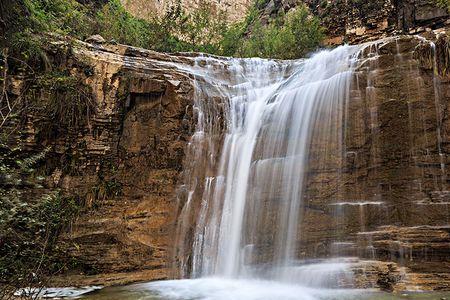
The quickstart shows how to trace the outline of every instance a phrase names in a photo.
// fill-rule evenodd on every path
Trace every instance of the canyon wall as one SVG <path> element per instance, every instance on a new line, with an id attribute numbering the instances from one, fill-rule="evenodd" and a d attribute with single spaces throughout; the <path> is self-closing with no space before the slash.
<path id="1" fill-rule="evenodd" d="M 300 229 L 303 233 L 298 239 L 302 241 L 300 257 L 311 258 L 342 256 L 355 256 L 366 260 L 392 262 L 391 269 L 400 274 L 395 281 L 399 288 L 419 286 L 423 289 L 449 288 L 450 266 L 447 258 L 450 253 L 450 213 L 448 151 L 450 125 L 447 114 L 450 94 L 447 71 L 440 67 L 439 61 L 448 59 L 448 37 L 440 34 L 435 47 L 418 38 L 412 37 L 385 40 L 373 45 L 360 58 L 361 64 L 354 75 L 349 103 L 346 108 L 346 121 L 341 129 L 345 138 L 343 154 L 324 161 L 314 159 L 320 157 L 320 150 L 328 145 L 313 144 L 309 174 L 306 185 L 305 214 Z M 430 56 L 437 55 L 437 62 Z"/>
<path id="2" fill-rule="evenodd" d="M 49 136 L 42 134 L 44 129 L 39 121 L 49 117 L 40 115 L 38 110 L 29 109 L 22 128 L 16 138 L 28 150 L 38 150 L 49 147 L 43 172 L 47 175 L 46 186 L 51 189 L 60 189 L 63 195 L 76 199 L 82 207 L 80 215 L 61 238 L 62 244 L 72 261 L 67 277 L 56 279 L 54 285 L 66 285 L 86 283 L 116 284 L 131 281 L 169 278 L 169 260 L 173 244 L 177 181 L 182 171 L 184 151 L 192 133 L 192 104 L 193 92 L 192 79 L 176 70 L 168 61 L 184 61 L 183 57 L 175 57 L 120 45 L 95 45 L 52 37 L 46 37 L 47 56 L 54 70 L 69 70 L 71 76 L 90 88 L 93 110 L 86 125 L 82 127 L 66 127 L 51 120 L 47 126 L 53 128 L 56 133 Z M 17 75 L 10 84 L 10 93 L 17 96 L 21 94 L 24 75 Z M 90 279 L 83 275 L 103 274 Z"/>
<path id="3" fill-rule="evenodd" d="M 354 76 L 350 100 L 346 108 L 345 147 L 342 157 L 316 163 L 313 147 L 301 228 L 299 258 L 324 258 L 339 255 L 356 256 L 367 262 L 358 268 L 370 278 L 359 283 L 361 287 L 376 286 L 391 290 L 418 287 L 424 289 L 448 289 L 450 284 L 448 257 L 450 249 L 448 173 L 449 135 L 448 105 L 450 96 L 448 83 L 449 39 L 443 31 L 428 34 L 428 38 L 436 41 L 436 48 L 418 38 L 406 37 L 381 41 L 359 58 L 360 64 Z M 75 77 L 91 88 L 95 110 L 84 128 L 63 128 L 64 134 L 47 137 L 40 135 L 34 123 L 36 116 L 28 115 L 21 138 L 28 149 L 51 147 L 45 168 L 48 188 L 59 188 L 67 195 L 74 195 L 83 202 L 85 209 L 61 238 L 68 246 L 67 253 L 79 263 L 65 275 L 54 279 L 54 285 L 114 284 L 145 280 L 171 278 L 176 220 L 180 209 L 177 205 L 177 191 L 183 171 L 183 162 L 196 121 L 193 113 L 194 87 L 193 76 L 176 68 L 176 64 L 190 65 L 194 61 L 188 56 L 172 56 L 120 45 L 87 43 L 53 38 L 48 42 L 48 56 L 52 64 L 68 70 Z M 18 75 L 11 86 L 11 94 L 16 93 L 22 77 Z"/>
<path id="4" fill-rule="evenodd" d="M 327 44 L 340 44 L 344 42 L 354 44 L 369 40 L 373 40 L 392 35 L 404 33 L 415 34 L 441 27 L 447 22 L 448 16 L 447 10 L 437 7 L 436 2 L 431 0 L 393 0 L 371 1 L 348 0 L 346 1 L 327 1 L 310 0 L 305 1 L 315 15 L 319 16 L 326 31 L 328 37 Z"/>

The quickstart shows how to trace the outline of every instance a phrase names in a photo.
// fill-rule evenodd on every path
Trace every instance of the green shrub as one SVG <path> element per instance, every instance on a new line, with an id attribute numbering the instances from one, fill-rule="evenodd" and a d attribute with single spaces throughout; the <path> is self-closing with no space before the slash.
<path id="1" fill-rule="evenodd" d="M 95 12 L 96 8 L 81 4 L 74 0 L 13 0 L 15 10 L 19 12 L 19 21 L 14 21 L 17 29 L 9 29 L 9 45 L 20 59 L 35 63 L 44 59 L 39 40 L 34 38 L 33 34 L 46 31 L 50 31 L 83 39 L 89 35 L 99 33 L 108 40 L 114 40 L 119 43 L 165 52 L 187 52 L 191 51 L 232 56 L 255 56 L 279 58 L 298 58 L 317 47 L 323 38 L 323 33 L 317 18 L 311 16 L 305 5 L 300 5 L 295 9 L 265 25 L 261 24 L 259 16 L 267 1 L 259 0 L 251 7 L 244 21 L 229 25 L 226 24 L 227 17 L 224 11 L 215 12 L 210 4 L 205 0 L 200 1 L 197 8 L 187 13 L 178 2 L 168 7 L 164 16 L 154 16 L 147 20 L 137 18 L 128 13 L 119 0 L 109 0 Z"/>
<path id="2" fill-rule="evenodd" d="M 77 78 L 63 72 L 52 71 L 54 72 L 47 72 L 39 76 L 35 80 L 35 84 L 28 93 L 31 98 L 40 102 L 38 109 L 48 119 L 53 123 L 56 123 L 58 127 L 67 128 L 78 128 L 87 125 L 91 114 L 93 114 L 95 107 L 91 89 Z"/>
<path id="3" fill-rule="evenodd" d="M 75 36 L 79 38 L 83 38 L 91 32 L 92 22 L 88 15 L 89 9 L 74 0 L 23 0 L 29 13 L 29 21 L 35 31 L 52 31 L 64 34 Z"/>
<path id="4" fill-rule="evenodd" d="M 60 230 L 78 213 L 78 205 L 74 199 L 61 197 L 57 191 L 48 191 L 43 188 L 43 178 L 37 175 L 36 168 L 48 153 L 49 149 L 45 149 L 38 154 L 26 154 L 19 148 L 13 148 L 0 141 L 0 203 L 1 207 L 0 214 L 0 281 L 2 294 L 10 286 L 12 290 L 25 285 L 39 285 L 43 279 L 42 275 L 49 275 L 61 270 L 61 260 L 56 258 L 59 253 L 56 243 Z"/>
<path id="5" fill-rule="evenodd" d="M 185 19 L 185 23 L 182 29 L 182 36 L 184 36 L 189 45 L 190 51 L 204 52 L 216 54 L 219 52 L 220 42 L 221 38 L 227 27 L 226 22 L 227 17 L 225 12 L 221 11 L 214 15 L 210 3 L 204 1 L 200 1 L 197 9 L 193 10 L 192 13 L 188 14 Z"/>
<path id="6" fill-rule="evenodd" d="M 227 30 L 223 33 L 222 38 L 220 42 L 220 54 L 227 56 L 233 56 L 238 55 L 238 51 L 244 38 L 244 35 L 247 28 L 246 23 L 240 22 L 228 26 Z"/>
<path id="7" fill-rule="evenodd" d="M 450 0 L 436 0 L 437 5 L 442 8 L 446 9 L 450 11 Z"/>
<path id="8" fill-rule="evenodd" d="M 324 37 L 323 31 L 317 18 L 310 16 L 307 7 L 303 5 L 293 10 L 289 11 L 286 15 L 282 15 L 277 19 L 265 26 L 263 26 L 257 19 L 253 24 L 250 36 L 244 39 L 241 47 L 236 50 L 237 54 L 244 57 L 255 56 L 270 58 L 293 59 L 302 57 L 319 46 Z"/>
<path id="9" fill-rule="evenodd" d="M 111 0 L 98 12 L 97 17 L 98 31 L 105 39 L 113 39 L 120 43 L 146 48 L 150 45 L 151 29 L 151 24 L 148 22 L 134 17 L 129 13 L 125 9 L 122 5 L 119 0 Z"/>

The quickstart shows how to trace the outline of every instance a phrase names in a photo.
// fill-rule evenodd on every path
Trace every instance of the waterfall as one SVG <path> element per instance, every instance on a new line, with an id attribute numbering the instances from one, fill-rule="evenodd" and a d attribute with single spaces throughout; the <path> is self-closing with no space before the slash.
<path id="1" fill-rule="evenodd" d="M 292 61 L 280 61 L 257 59 L 232 59 L 222 60 L 200 56 L 188 71 L 194 75 L 196 88 L 194 114 L 197 120 L 196 130 L 190 144 L 185 173 L 184 196 L 179 224 L 179 257 L 181 261 L 182 275 L 194 277 L 213 276 L 262 278 L 289 281 L 296 270 L 301 232 L 302 207 L 306 206 L 304 195 L 304 185 L 310 161 L 314 159 L 320 164 L 326 161 L 335 160 L 338 168 L 342 160 L 346 105 L 349 95 L 351 81 L 359 46 L 343 46 L 334 50 L 318 52 L 311 59 Z M 320 147 L 313 158 L 310 152 L 311 147 Z"/>

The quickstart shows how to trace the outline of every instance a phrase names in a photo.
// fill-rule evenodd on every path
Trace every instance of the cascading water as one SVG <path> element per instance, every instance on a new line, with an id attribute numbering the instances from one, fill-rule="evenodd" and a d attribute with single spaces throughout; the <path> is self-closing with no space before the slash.
<path id="1" fill-rule="evenodd" d="M 299 279 L 301 271 L 312 272 L 298 264 L 301 229 L 301 209 L 304 205 L 304 185 L 310 159 L 322 163 L 332 159 L 340 163 L 342 157 L 346 107 L 356 56 L 360 47 L 343 46 L 331 51 L 323 51 L 306 60 L 292 61 L 275 61 L 256 59 L 232 59 L 225 61 L 200 57 L 193 68 L 188 71 L 196 76 L 196 113 L 198 121 L 196 131 L 190 145 L 191 150 L 185 177 L 184 194 L 186 199 L 181 212 L 179 228 L 179 256 L 183 276 L 190 274 L 193 278 L 210 276 L 261 278 L 288 282 Z M 310 157 L 310 148 L 325 145 L 320 151 L 315 151 L 315 157 Z M 202 171 L 206 182 L 198 182 Z M 193 151 L 199 148 L 199 143 L 206 143 L 200 151 Z M 185 238 L 189 231 L 193 240 Z M 341 271 L 342 267 L 339 263 L 336 270 Z M 216 127 L 221 123 L 222 129 Z"/>

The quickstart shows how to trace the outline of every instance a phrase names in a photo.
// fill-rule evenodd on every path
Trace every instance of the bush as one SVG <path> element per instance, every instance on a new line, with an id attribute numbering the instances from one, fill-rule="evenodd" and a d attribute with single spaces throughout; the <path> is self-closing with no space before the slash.
<path id="1" fill-rule="evenodd" d="M 257 19 L 254 23 L 250 37 L 244 40 L 241 47 L 236 50 L 238 54 L 245 57 L 252 56 L 256 56 L 270 58 L 293 59 L 302 57 L 319 46 L 324 37 L 323 30 L 318 19 L 310 16 L 307 7 L 302 5 L 275 20 L 266 26 L 263 26 Z"/>
<path id="2" fill-rule="evenodd" d="M 60 128 L 70 128 L 74 129 L 81 128 L 88 124 L 90 116 L 95 110 L 94 100 L 92 98 L 92 92 L 89 86 L 87 86 L 79 79 L 63 72 L 52 71 L 54 72 L 47 72 L 39 76 L 34 80 L 34 84 L 27 93 L 27 96 L 31 98 L 30 101 L 40 101 L 37 109 L 43 115 L 53 124 Z"/>
<path id="3" fill-rule="evenodd" d="M 442 8 L 446 9 L 450 11 L 450 0 L 436 0 L 437 5 Z"/>
<path id="4" fill-rule="evenodd" d="M 184 26 L 180 29 L 182 30 L 181 34 L 189 44 L 188 51 L 205 52 L 214 54 L 218 54 L 220 49 L 220 41 L 227 28 L 226 21 L 227 17 L 225 12 L 220 11 L 216 14 L 213 13 L 210 3 L 204 1 L 200 1 L 196 10 L 186 16 Z"/>
<path id="5" fill-rule="evenodd" d="M 21 286 L 42 286 L 44 276 L 59 272 L 64 267 L 61 262 L 59 250 L 56 244 L 59 233 L 62 229 L 78 212 L 78 206 L 74 199 L 62 198 L 57 191 L 50 192 L 45 190 L 42 185 L 43 178 L 39 177 L 35 169 L 48 153 L 49 149 L 45 149 L 38 154 L 26 154 L 19 148 L 12 148 L 0 141 L 0 203 L 1 207 L 0 218 L 0 297 L 6 297 Z"/>
<path id="6" fill-rule="evenodd" d="M 9 8 L 19 12 L 19 20 L 11 20 L 13 27 L 8 31 L 10 48 L 22 60 L 35 62 L 44 59 L 39 40 L 33 37 L 34 33 L 50 31 L 82 39 L 94 33 L 99 33 L 108 40 L 114 40 L 119 43 L 165 52 L 188 52 L 192 51 L 231 56 L 256 56 L 278 58 L 299 58 L 319 45 L 323 37 L 323 32 L 317 18 L 310 16 L 306 5 L 301 5 L 266 25 L 261 24 L 259 17 L 266 1 L 258 0 L 250 9 L 244 21 L 230 25 L 226 24 L 227 15 L 224 11 L 215 12 L 212 6 L 205 0 L 200 1 L 197 8 L 188 13 L 182 8 L 180 1 L 168 7 L 163 17 L 154 16 L 147 20 L 136 18 L 127 12 L 119 0 L 110 0 L 98 7 L 83 5 L 74 0 L 13 0 Z"/>
<path id="7" fill-rule="evenodd" d="M 80 38 L 84 38 L 91 33 L 93 22 L 88 16 L 89 9 L 74 0 L 24 0 L 25 5 L 30 14 L 28 19 L 31 24 L 31 28 L 35 31 L 51 31 L 73 36 Z"/>
<path id="8" fill-rule="evenodd" d="M 114 39 L 119 43 L 148 48 L 150 44 L 151 33 L 151 24 L 143 20 L 135 18 L 125 10 L 119 0 L 111 0 L 98 12 L 97 17 L 98 31 L 105 39 Z"/>

